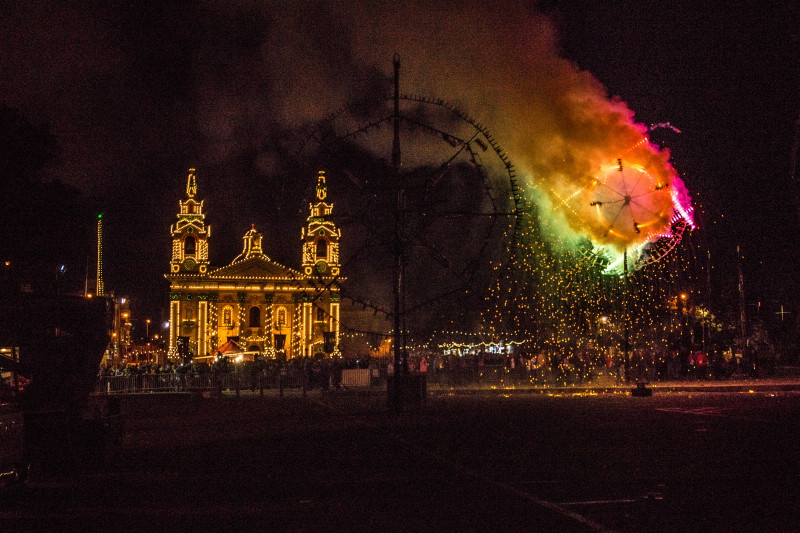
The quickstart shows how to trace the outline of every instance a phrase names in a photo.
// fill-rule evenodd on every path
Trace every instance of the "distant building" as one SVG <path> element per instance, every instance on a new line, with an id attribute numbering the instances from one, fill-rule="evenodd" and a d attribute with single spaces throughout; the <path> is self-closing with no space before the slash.
<path id="1" fill-rule="evenodd" d="M 169 345 L 170 353 L 195 358 L 214 357 L 220 348 L 231 340 L 249 352 L 259 352 L 268 357 L 300 357 L 333 352 L 338 344 L 340 325 L 340 274 L 339 246 L 341 231 L 330 218 L 334 203 L 327 202 L 327 185 L 324 171 L 318 172 L 315 202 L 310 203 L 306 226 L 302 228 L 298 251 L 302 253 L 301 271 L 273 262 L 263 251 L 261 234 L 254 226 L 245 233 L 243 250 L 230 264 L 216 268 L 209 265 L 211 226 L 206 224 L 202 201 L 197 198 L 198 190 L 195 169 L 189 169 L 185 199 L 181 200 L 176 222 L 171 226 L 172 248 L 170 271 L 166 276 L 170 283 L 170 318 Z"/>

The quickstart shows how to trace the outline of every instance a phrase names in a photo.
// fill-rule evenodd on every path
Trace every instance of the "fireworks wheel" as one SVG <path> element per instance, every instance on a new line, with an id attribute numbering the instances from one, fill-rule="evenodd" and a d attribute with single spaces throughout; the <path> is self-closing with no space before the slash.
<path id="1" fill-rule="evenodd" d="M 622 160 L 617 160 L 616 165 L 603 168 L 586 194 L 591 198 L 589 205 L 595 208 L 595 219 L 587 221 L 604 238 L 616 239 L 621 242 L 639 243 L 626 250 L 630 258 L 629 268 L 637 270 L 661 259 L 679 243 L 689 223 L 675 211 L 672 193 L 667 185 L 660 183 L 645 169 L 639 166 L 626 166 Z M 607 271 L 612 272 L 619 269 L 620 265 L 611 264 Z M 596 259 L 601 263 L 609 264 L 608 259 Z"/>
<path id="2" fill-rule="evenodd" d="M 454 325 L 472 326 L 492 278 L 513 252 L 520 219 L 519 191 L 513 164 L 487 128 L 444 100 L 411 95 L 399 95 L 397 110 L 392 109 L 393 98 L 365 101 L 350 105 L 310 128 L 303 148 L 310 165 L 322 166 L 338 179 L 331 183 L 331 196 L 336 199 L 337 220 L 343 230 L 342 271 L 349 281 L 344 284 L 343 296 L 384 319 L 392 314 L 391 279 L 397 192 L 400 186 L 404 192 L 402 246 L 405 258 L 404 281 L 406 329 L 419 338 Z M 403 157 L 399 170 L 387 162 L 396 138 Z M 399 120 L 396 132 L 393 127 L 395 115 Z"/>

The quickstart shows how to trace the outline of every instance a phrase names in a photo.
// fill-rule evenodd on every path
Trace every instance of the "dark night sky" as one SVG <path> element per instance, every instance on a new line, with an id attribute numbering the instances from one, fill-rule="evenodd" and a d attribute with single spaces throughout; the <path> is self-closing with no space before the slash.
<path id="1" fill-rule="evenodd" d="M 626 101 L 640 123 L 670 122 L 683 133 L 657 129 L 652 140 L 672 149 L 673 163 L 693 194 L 700 217 L 699 236 L 708 242 L 720 267 L 718 284 L 727 284 L 736 244 L 742 245 L 756 298 L 783 298 L 788 290 L 796 296 L 798 219 L 790 201 L 790 162 L 794 123 L 800 114 L 800 9 L 795 1 L 737 2 L 721 8 L 718 2 L 550 1 L 540 3 L 492 1 L 382 3 L 350 1 L 323 2 L 0 2 L 0 103 L 15 110 L 34 131 L 49 133 L 58 155 L 41 168 L 19 156 L 25 145 L 5 148 L 4 195 L 22 214 L 4 214 L 2 253 L 20 257 L 18 234 L 50 265 L 68 264 L 67 285 L 82 287 L 87 256 L 93 256 L 94 213 L 104 211 L 108 220 L 106 287 L 133 298 L 141 315 L 154 316 L 165 301 L 170 228 L 183 191 L 186 168 L 197 166 L 213 229 L 212 258 L 218 264 L 232 260 L 251 221 L 265 226 L 269 238 L 299 239 L 299 227 L 279 228 L 275 211 L 297 213 L 306 206 L 311 183 L 296 183 L 285 167 L 286 142 L 299 128 L 386 84 L 394 51 L 402 56 L 407 91 L 446 97 L 488 123 L 501 142 L 512 135 L 505 96 L 530 93 L 533 100 L 549 93 L 536 76 L 537 68 L 574 73 L 588 70 L 612 97 Z M 272 257 L 295 266 L 299 257 L 280 250 Z M 21 184 L 13 185 L 21 166 L 30 170 Z M 77 194 L 51 184 L 54 179 L 77 190 Z M 69 207 L 43 206 L 44 198 Z"/>

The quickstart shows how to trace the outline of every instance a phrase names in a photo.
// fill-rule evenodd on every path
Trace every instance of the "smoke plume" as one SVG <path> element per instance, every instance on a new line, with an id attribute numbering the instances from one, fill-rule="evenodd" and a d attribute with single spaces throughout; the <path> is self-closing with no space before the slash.
<path id="1" fill-rule="evenodd" d="M 201 100 L 198 109 L 199 130 L 209 135 L 209 153 L 224 159 L 265 134 L 256 130 L 277 124 L 290 129 L 319 119 L 350 101 L 387 91 L 395 52 L 401 57 L 401 91 L 447 99 L 488 125 L 520 170 L 524 191 L 539 204 L 544 219 L 568 229 L 565 233 L 589 238 L 597 245 L 605 245 L 618 252 L 669 234 L 674 206 L 689 206 L 686 191 L 669 162 L 669 152 L 649 143 L 646 126 L 635 122 L 633 111 L 619 98 L 609 96 L 600 81 L 559 54 L 556 27 L 528 2 L 432 2 L 423 0 L 396 2 L 342 0 L 331 2 L 254 2 L 234 8 L 228 3 L 207 3 L 208 20 L 244 20 L 258 40 L 245 55 L 222 34 L 204 44 L 197 56 L 204 64 L 196 69 Z M 609 198 L 608 168 L 619 164 L 635 173 L 625 181 L 616 179 L 618 199 Z M 625 191 L 618 190 L 623 181 L 638 211 L 623 209 Z M 238 54 L 225 76 L 218 75 L 219 65 L 227 64 L 233 52 Z M 274 157 L 260 157 L 266 173 Z M 604 203 L 607 213 L 599 214 L 597 203 Z"/>

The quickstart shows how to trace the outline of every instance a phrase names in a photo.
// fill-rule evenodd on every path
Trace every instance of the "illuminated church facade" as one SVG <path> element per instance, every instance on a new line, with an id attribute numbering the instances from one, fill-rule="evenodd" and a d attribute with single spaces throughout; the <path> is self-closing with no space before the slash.
<path id="1" fill-rule="evenodd" d="M 198 358 L 214 357 L 222 346 L 233 341 L 244 350 L 270 357 L 288 358 L 335 353 L 338 345 L 340 318 L 340 280 L 339 243 L 342 232 L 330 218 L 334 204 L 327 201 L 327 187 L 325 171 L 318 171 L 315 201 L 309 205 L 309 215 L 298 245 L 298 252 L 302 252 L 301 271 L 274 262 L 264 253 L 262 235 L 254 226 L 244 234 L 242 252 L 229 264 L 214 269 L 208 262 L 212 227 L 205 221 L 204 200 L 199 199 L 195 169 L 189 169 L 185 199 L 181 200 L 176 222 L 171 227 L 172 248 L 169 273 L 165 275 L 170 284 L 169 299 L 169 353 Z"/>

